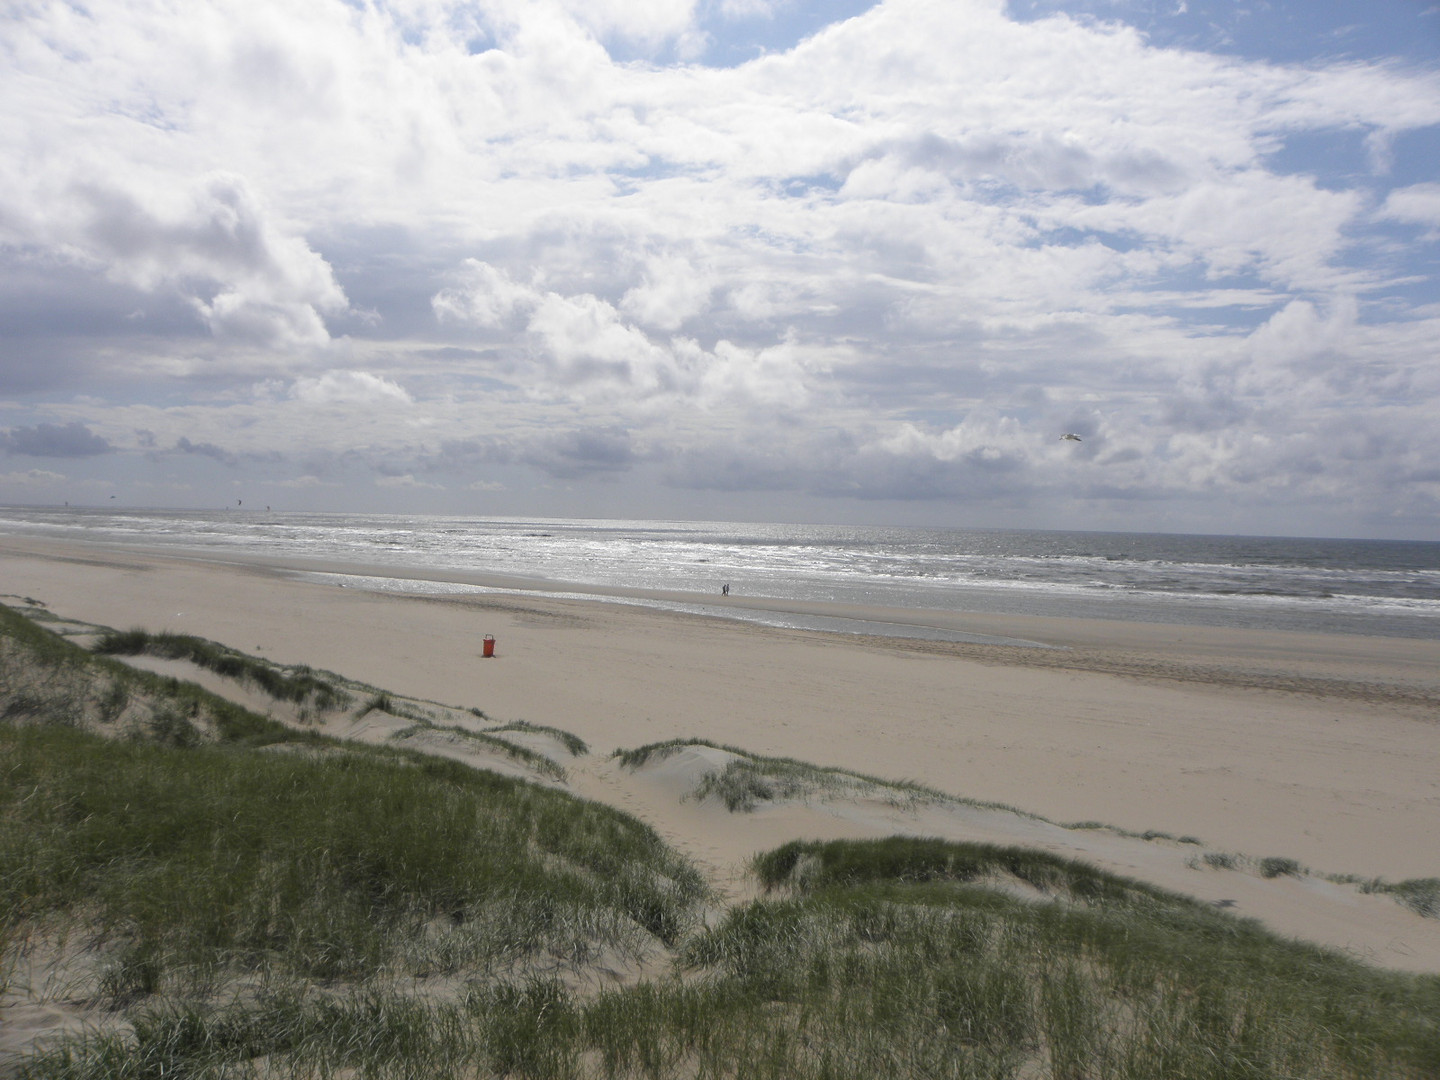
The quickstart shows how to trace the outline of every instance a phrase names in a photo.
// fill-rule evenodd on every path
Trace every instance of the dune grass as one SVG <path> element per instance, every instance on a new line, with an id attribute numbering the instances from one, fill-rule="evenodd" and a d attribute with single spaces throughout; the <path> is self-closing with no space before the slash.
<path id="1" fill-rule="evenodd" d="M 469 978 L 514 975 L 542 953 L 548 966 L 584 964 L 605 951 L 634 956 L 682 937 L 708 892 L 699 873 L 640 822 L 605 806 L 436 757 L 335 741 L 256 717 L 195 687 L 132 669 L 85 651 L 0 608 L 0 657 L 29 680 L 0 683 L 0 920 L 8 964 L 29 939 L 79 924 L 106 959 L 93 992 L 117 1004 L 202 986 L 245 972 L 305 980 L 358 980 L 464 972 Z M 126 692 L 130 721 L 108 732 L 87 704 L 119 686 Z"/>
<path id="2" fill-rule="evenodd" d="M 195 684 L 133 668 L 105 655 L 96 655 L 6 606 L 0 604 L 0 719 L 23 720 L 36 717 L 51 725 L 94 726 L 137 737 L 157 728 L 183 733 L 184 742 L 196 737 L 256 746 L 308 738 L 273 720 L 260 716 Z"/>
<path id="3" fill-rule="evenodd" d="M 462 739 L 496 752 L 528 767 L 538 774 L 557 780 L 564 781 L 567 775 L 565 769 L 551 758 L 528 748 L 511 742 L 491 733 L 493 729 L 481 732 L 457 725 L 441 725 L 422 720 L 394 734 L 391 738 L 396 741 L 404 741 L 423 734 L 433 733 L 456 739 Z"/>
<path id="4" fill-rule="evenodd" d="M 1398 882 L 1386 882 L 1381 879 L 1375 879 L 1361 883 L 1361 891 L 1369 893 L 1380 893 L 1389 894 L 1405 907 L 1427 918 L 1440 918 L 1440 878 L 1432 877 L 1405 880 Z"/>
<path id="5" fill-rule="evenodd" d="M 705 777 L 689 796 L 697 801 L 713 795 L 721 799 L 731 812 L 751 812 L 763 802 L 836 797 L 874 798 L 909 810 L 922 803 L 961 805 L 979 809 L 998 810 L 1072 830 L 1103 831 L 1130 838 L 1198 846 L 1203 842 L 1192 835 L 1177 836 L 1158 830 L 1136 832 L 1093 820 L 1064 824 L 1008 804 L 953 795 L 914 781 L 887 779 L 846 769 L 815 764 L 786 757 L 766 756 L 699 737 L 670 739 L 636 748 L 616 750 L 613 755 L 623 767 L 634 769 L 697 745 L 719 750 L 739 757 Z"/>
<path id="6" fill-rule="evenodd" d="M 549 978 L 476 987 L 451 1000 L 423 1001 L 389 986 L 342 998 L 286 986 L 214 1009 L 157 1006 L 134 1011 L 134 1034 L 111 1033 L 32 1060 L 33 1077 L 328 1076 L 343 1071 L 375 1077 L 759 1077 L 789 1080 L 923 1078 L 1169 1080 L 1426 1078 L 1440 1069 L 1440 981 L 1380 973 L 1318 949 L 1281 941 L 1256 926 L 1144 888 L 1108 887 L 1103 897 L 1048 903 L 1023 902 L 934 871 L 939 849 L 918 847 L 897 858 L 892 840 L 844 846 L 811 845 L 791 865 L 810 859 L 814 873 L 788 884 L 788 894 L 744 904 L 681 943 L 686 978 L 666 977 L 584 996 Z M 975 855 L 961 850 L 941 860 L 953 868 Z"/>
<path id="7" fill-rule="evenodd" d="M 1006 875 L 1043 893 L 1078 901 L 1132 905 L 1146 900 L 1181 906 L 1199 904 L 1158 888 L 1101 871 L 1082 861 L 1068 859 L 1034 848 L 948 841 L 934 838 L 896 836 L 881 844 L 856 841 L 793 841 L 756 858 L 754 868 L 761 885 L 770 890 L 786 886 L 806 892 L 827 888 L 855 888 L 877 881 L 917 884 L 936 882 L 969 883 Z"/>
<path id="8" fill-rule="evenodd" d="M 306 665 L 284 667 L 195 636 L 170 633 L 152 633 L 136 628 L 130 630 L 105 632 L 92 650 L 103 655 L 149 655 L 170 659 L 184 659 L 226 677 L 257 685 L 273 698 L 323 710 L 342 708 L 349 704 L 350 697 L 333 679 L 323 677 Z"/>
<path id="9" fill-rule="evenodd" d="M 1007 805 L 953 796 L 910 781 L 891 781 L 843 769 L 819 766 L 789 758 L 766 757 L 700 738 L 678 738 L 627 750 L 617 750 L 613 755 L 625 768 L 638 768 L 695 746 L 720 750 L 738 757 L 704 776 L 686 798 L 701 800 L 713 795 L 721 799 L 730 812 L 747 812 L 766 802 L 847 797 L 878 798 L 898 807 L 913 808 L 919 803 L 960 805 L 1006 812 L 1051 824 L 1059 823 Z M 1440 878 L 1426 878 L 1394 883 L 1345 875 L 1327 875 L 1329 880 L 1359 886 L 1363 892 L 1388 894 L 1403 906 L 1425 917 L 1440 917 Z M 1296 859 L 1280 856 L 1255 857 L 1212 851 L 1193 855 L 1185 861 L 1190 867 L 1251 872 L 1265 879 L 1310 876 L 1312 872 Z M 1160 841 L 1192 847 L 1204 847 L 1200 838 L 1155 830 L 1133 831 L 1091 820 L 1058 826 L 1074 831 L 1101 831 L 1147 842 Z"/>
<path id="10" fill-rule="evenodd" d="M 633 769 L 642 767 L 652 760 L 661 760 L 680 752 L 689 747 L 698 746 L 722 750 L 728 753 L 743 755 L 748 753 L 738 748 L 727 746 L 698 738 L 677 738 L 643 746 L 633 749 L 618 749 L 611 755 L 624 768 Z"/>
<path id="11" fill-rule="evenodd" d="M 1378 971 L 1164 891 L 1037 851 L 908 839 L 790 843 L 755 860 L 766 894 L 699 921 L 710 898 L 697 872 L 634 818 L 547 788 L 396 749 L 359 747 L 283 729 L 265 742 L 226 736 L 199 708 L 190 742 L 139 722 L 107 739 L 92 707 L 87 725 L 43 699 L 48 684 L 85 703 L 112 691 L 110 661 L 36 639 L 33 652 L 0 622 L 0 656 L 28 659 L 27 708 L 11 712 L 16 687 L 0 684 L 0 946 L 10 974 L 27 952 L 60 942 L 100 960 L 67 991 L 106 1005 L 112 1020 L 87 1035 L 58 1040 L 18 1064 L 25 1080 L 278 1077 L 635 1078 L 1174 1080 L 1419 1080 L 1440 1075 L 1440 979 Z M 189 691 L 132 672 L 126 716 L 186 715 Z M 603 990 L 576 975 L 669 958 L 675 965 Z"/>
<path id="12" fill-rule="evenodd" d="M 133 1036 L 114 1034 L 35 1061 L 35 1077 L 236 1076 L 236 1066 L 263 1060 L 265 1075 L 321 1076 L 348 1069 L 365 1076 L 599 1077 L 938 1078 L 1164 1080 L 1429 1078 L 1440 1068 L 1440 981 L 1383 973 L 1316 948 L 1284 941 L 1250 923 L 1134 882 L 1113 879 L 1097 890 L 1084 884 L 1100 874 L 1063 861 L 974 846 L 878 841 L 791 845 L 760 860 L 778 894 L 742 905 L 680 943 L 686 978 L 665 977 L 585 996 L 547 978 L 476 987 L 451 1000 L 426 1003 L 389 986 L 341 998 L 286 987 L 211 1010 L 157 1007 L 136 1012 Z M 977 876 L 1018 869 L 1053 888 L 1057 902 L 1025 902 L 976 885 Z"/>
<path id="13" fill-rule="evenodd" d="M 544 735 L 556 739 L 574 757 L 581 757 L 589 754 L 589 746 L 579 736 L 556 727 L 520 720 L 484 729 L 485 734 L 499 736 L 509 732 Z"/>
<path id="14" fill-rule="evenodd" d="M 149 632 L 138 628 L 120 632 L 96 627 L 101 634 L 91 651 L 102 656 L 149 655 L 187 661 L 237 681 L 256 685 L 276 701 L 298 704 L 300 720 L 314 719 L 314 712 L 346 709 L 359 699 L 352 719 L 360 720 L 374 711 L 412 722 L 410 726 L 392 736 L 402 742 L 428 731 L 442 732 L 449 736 L 466 739 L 522 764 L 539 775 L 562 781 L 567 777 L 564 768 L 548 756 L 504 738 L 505 733 L 537 733 L 551 737 L 576 758 L 588 753 L 588 746 L 577 736 L 562 729 L 520 721 L 488 727 L 480 732 L 455 720 L 488 719 L 480 708 L 465 709 L 398 695 L 304 665 L 281 665 L 196 636 Z M 184 741 L 189 735 L 163 717 L 159 728 Z"/>
<path id="15" fill-rule="evenodd" d="M 174 747 L 106 740 L 70 728 L 0 727 L 0 800 L 6 822 L 0 829 L 0 904 L 23 917 L 85 907 L 95 928 L 150 966 L 283 963 L 312 978 L 360 978 L 401 961 L 415 938 L 427 941 L 429 954 L 483 950 L 484 923 L 494 907 L 520 898 L 549 897 L 544 920 L 594 922 L 613 911 L 663 941 L 675 941 L 686 926 L 687 909 L 703 892 L 698 875 L 666 850 L 645 826 L 600 806 L 436 758 L 356 752 L 333 755 L 257 754 L 219 746 Z M 508 939 L 492 946 L 501 955 L 520 947 Z"/>
<path id="16" fill-rule="evenodd" d="M 879 798 L 897 805 L 912 806 L 919 802 L 940 801 L 1009 810 L 1027 816 L 1033 816 L 1007 806 L 979 802 L 951 796 L 912 781 L 889 780 L 835 767 L 821 766 L 791 758 L 756 755 L 742 749 L 695 738 L 668 740 L 629 750 L 616 750 L 612 756 L 624 767 L 634 769 L 697 745 L 723 751 L 739 758 L 705 776 L 689 797 L 699 801 L 713 795 L 721 799 L 731 812 L 749 812 L 763 802 L 814 797 L 855 796 Z"/>
<path id="17" fill-rule="evenodd" d="M 851 980 L 833 973 L 865 970 L 864 989 L 908 1002 L 933 1037 L 956 998 L 972 1001 L 970 1038 L 978 1069 L 987 1030 L 1005 1032 L 992 1049 L 990 1061 L 1007 1046 L 1029 1046 L 1033 1059 L 1048 1063 L 1048 1076 L 1185 1077 L 1440 1076 L 1440 977 L 1415 978 L 1376 971 L 1319 948 L 1287 941 L 1193 900 L 1037 851 L 891 837 L 887 840 L 791 843 L 756 860 L 761 880 L 790 898 L 753 904 L 691 948 L 693 959 L 763 973 L 803 998 L 819 985 L 841 994 Z M 973 884 L 998 874 L 1014 875 L 1057 899 L 1032 904 L 1003 897 Z M 888 976 L 878 957 L 894 948 L 909 959 Z M 794 919 L 815 920 L 810 933 L 795 933 Z M 926 957 L 952 956 L 953 966 Z"/>
<path id="18" fill-rule="evenodd" d="M 1302 877 L 1307 875 L 1308 871 L 1298 861 L 1291 858 L 1278 856 L 1268 856 L 1261 858 L 1258 865 L 1260 874 L 1263 878 L 1269 879 L 1283 876 L 1292 877 Z"/>

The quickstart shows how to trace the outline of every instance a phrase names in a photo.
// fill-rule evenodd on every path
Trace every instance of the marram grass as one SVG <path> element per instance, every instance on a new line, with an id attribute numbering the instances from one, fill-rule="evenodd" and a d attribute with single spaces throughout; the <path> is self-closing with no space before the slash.
<path id="1" fill-rule="evenodd" d="M 13 994 L 27 957 L 58 942 L 93 950 L 100 962 L 85 993 L 110 1009 L 111 1024 L 43 1046 L 14 1067 L 26 1080 L 281 1077 L 771 1078 L 789 1080 L 983 1077 L 1010 1080 L 1318 1080 L 1440 1077 L 1440 979 L 1381 972 L 1160 890 L 1027 849 L 903 839 L 786 845 L 755 861 L 766 895 L 697 917 L 710 898 L 696 871 L 633 818 L 544 788 L 409 753 L 366 749 L 266 728 L 266 740 L 216 735 L 205 700 L 167 681 L 134 678 L 0 622 L 0 655 L 29 666 L 22 702 L 12 683 L 0 691 L 0 941 Z M 173 711 L 206 734 L 197 742 L 162 724 L 133 723 L 118 740 L 89 733 L 119 686 L 132 719 Z M 628 960 L 651 972 L 606 990 L 584 976 Z M 1023 882 L 1027 900 L 990 886 Z"/>
<path id="2" fill-rule="evenodd" d="M 104 633 L 93 649 L 101 655 L 133 655 L 146 654 L 165 658 L 186 660 L 224 676 L 257 685 L 274 699 L 310 705 L 322 710 L 341 708 L 349 703 L 349 695 L 337 685 L 336 679 L 324 677 L 305 665 L 284 667 L 252 657 L 238 651 L 198 637 L 171 633 L 152 633 L 137 628 L 126 631 Z"/>

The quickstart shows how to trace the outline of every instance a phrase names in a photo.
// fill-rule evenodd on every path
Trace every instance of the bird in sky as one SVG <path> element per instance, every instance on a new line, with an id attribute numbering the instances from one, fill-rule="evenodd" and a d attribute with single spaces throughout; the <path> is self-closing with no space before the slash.
<path id="1" fill-rule="evenodd" d="M 1074 433 L 1064 433 L 1059 437 L 1061 441 L 1082 441 L 1081 436 Z"/>

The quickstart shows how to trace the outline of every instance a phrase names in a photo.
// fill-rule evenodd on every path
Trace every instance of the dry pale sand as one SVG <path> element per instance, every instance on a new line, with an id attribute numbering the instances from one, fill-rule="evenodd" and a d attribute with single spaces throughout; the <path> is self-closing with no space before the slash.
<path id="1" fill-rule="evenodd" d="M 1041 846 L 1202 898 L 1295 936 L 1329 944 L 1388 967 L 1440 972 L 1440 920 L 1421 918 L 1387 898 L 1324 879 L 1326 873 L 1405 879 L 1440 874 L 1440 642 L 1015 617 L 923 615 L 929 624 L 1044 643 L 1049 649 L 960 645 L 785 631 L 608 602 L 561 599 L 535 592 L 444 598 L 383 594 L 295 578 L 292 568 L 0 537 L 0 594 L 35 598 L 61 616 L 116 627 L 194 633 L 282 663 L 305 663 L 402 694 L 570 730 L 591 744 L 593 755 L 567 764 L 573 789 L 638 814 L 705 865 L 733 897 L 744 894 L 743 860 L 793 837 L 875 836 L 898 832 Z M 686 736 L 893 779 L 910 779 L 968 799 L 1001 802 L 1047 819 L 953 804 L 904 808 L 865 798 L 769 804 L 748 815 L 682 797 L 725 757 L 697 749 L 635 771 L 620 768 L 609 752 Z M 1188 866 L 1204 851 L 1293 857 L 1315 873 L 1298 880 Z M 1203 846 L 1055 826 L 1080 820 L 1199 838 Z M 484 634 L 497 637 L 496 657 L 480 659 Z M 916 613 L 868 612 L 902 622 Z M 732 596 L 736 607 L 763 603 Z"/>

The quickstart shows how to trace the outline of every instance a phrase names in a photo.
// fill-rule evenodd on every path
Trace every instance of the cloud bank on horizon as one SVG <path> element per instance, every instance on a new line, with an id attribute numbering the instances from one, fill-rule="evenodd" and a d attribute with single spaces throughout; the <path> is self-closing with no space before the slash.
<path id="1" fill-rule="evenodd" d="M 1440 533 L 1440 288 L 1440 5 L 1408 0 L 881 0 L 194 0 L 127 0 L 98 5 L 35 0 L 0 18 L 0 502 L 231 506 L 593 516 L 657 516 L 1436 538 Z"/>

